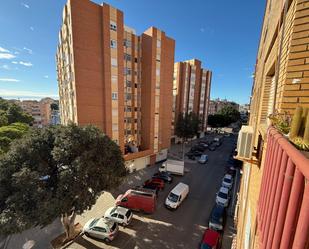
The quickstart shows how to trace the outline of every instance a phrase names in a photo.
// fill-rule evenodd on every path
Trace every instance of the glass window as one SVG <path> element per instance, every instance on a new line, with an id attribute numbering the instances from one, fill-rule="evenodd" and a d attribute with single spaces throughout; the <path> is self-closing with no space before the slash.
<path id="1" fill-rule="evenodd" d="M 126 53 L 124 55 L 124 60 L 129 61 L 131 61 L 131 55 Z"/>
<path id="2" fill-rule="evenodd" d="M 110 43 L 111 48 L 117 48 L 117 41 L 115 40 L 111 40 Z"/>
<path id="3" fill-rule="evenodd" d="M 131 100 L 132 96 L 132 94 L 130 93 L 126 93 L 126 100 Z"/>
<path id="4" fill-rule="evenodd" d="M 111 65 L 115 67 L 117 67 L 117 59 L 115 58 L 111 58 Z"/>
<path id="5" fill-rule="evenodd" d="M 127 87 L 131 87 L 131 81 L 127 80 L 126 81 L 126 85 Z"/>
<path id="6" fill-rule="evenodd" d="M 124 46 L 127 47 L 131 47 L 132 44 L 130 43 L 132 42 L 126 39 L 124 39 Z"/>
<path id="7" fill-rule="evenodd" d="M 120 214 L 119 213 L 118 218 L 123 219 L 124 219 L 124 216 Z"/>
<path id="8" fill-rule="evenodd" d="M 124 69 L 124 74 L 127 75 L 131 75 L 131 69 L 126 67 Z"/>
<path id="9" fill-rule="evenodd" d="M 114 31 L 117 31 L 117 26 L 116 22 L 112 21 L 110 21 L 110 29 Z"/>
<path id="10" fill-rule="evenodd" d="M 113 92 L 112 95 L 112 100 L 117 100 L 118 98 L 118 94 L 115 92 Z"/>
<path id="11" fill-rule="evenodd" d="M 159 76 L 160 74 L 160 69 L 156 69 L 156 75 Z"/>

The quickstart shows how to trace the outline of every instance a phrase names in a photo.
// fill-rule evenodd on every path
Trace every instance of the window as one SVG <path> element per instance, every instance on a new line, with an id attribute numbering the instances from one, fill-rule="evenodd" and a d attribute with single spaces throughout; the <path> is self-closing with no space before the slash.
<path id="1" fill-rule="evenodd" d="M 131 81 L 127 80 L 126 81 L 126 87 L 131 87 Z"/>
<path id="2" fill-rule="evenodd" d="M 126 39 L 124 39 L 124 46 L 127 47 L 131 47 L 132 44 L 130 43 L 132 42 Z"/>
<path id="3" fill-rule="evenodd" d="M 115 58 L 111 58 L 111 65 L 115 67 L 117 67 L 117 59 Z"/>
<path id="4" fill-rule="evenodd" d="M 156 75 L 159 76 L 160 74 L 160 69 L 156 69 Z"/>
<path id="5" fill-rule="evenodd" d="M 129 61 L 131 61 L 131 55 L 126 53 L 124 55 L 124 60 Z"/>
<path id="6" fill-rule="evenodd" d="M 110 40 L 110 44 L 111 48 L 117 48 L 117 41 L 115 40 Z"/>
<path id="7" fill-rule="evenodd" d="M 117 31 L 117 26 L 116 22 L 112 21 L 110 21 L 110 29 L 114 31 Z"/>
<path id="8" fill-rule="evenodd" d="M 131 100 L 132 96 L 132 94 L 130 93 L 126 93 L 126 100 Z"/>
<path id="9" fill-rule="evenodd" d="M 118 94 L 115 92 L 113 92 L 112 95 L 112 100 L 117 100 L 118 98 Z"/>
<path id="10" fill-rule="evenodd" d="M 161 46 L 161 41 L 159 40 L 157 40 L 157 47 L 160 48 Z"/>
<path id="11" fill-rule="evenodd" d="M 125 109 L 126 112 L 131 112 L 131 110 L 132 110 L 130 106 L 127 106 Z"/>
<path id="12" fill-rule="evenodd" d="M 156 57 L 156 61 L 160 62 L 160 58 L 161 58 L 159 53 L 158 55 L 157 53 Z"/>
<path id="13" fill-rule="evenodd" d="M 135 56 L 134 60 L 136 64 L 138 61 L 138 60 Z"/>
<path id="14" fill-rule="evenodd" d="M 124 69 L 124 74 L 127 75 L 131 75 L 131 69 L 126 67 Z"/>
<path id="15" fill-rule="evenodd" d="M 124 219 L 124 216 L 120 214 L 118 214 L 118 218 L 123 219 Z"/>

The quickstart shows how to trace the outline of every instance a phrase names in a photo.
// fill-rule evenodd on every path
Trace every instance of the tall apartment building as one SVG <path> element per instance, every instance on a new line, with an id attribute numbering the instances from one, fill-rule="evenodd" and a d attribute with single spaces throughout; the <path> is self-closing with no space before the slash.
<path id="1" fill-rule="evenodd" d="M 277 112 L 282 113 L 286 112 L 293 115 L 297 106 L 309 108 L 309 2 L 304 0 L 267 0 L 264 19 L 256 62 L 255 75 L 250 106 L 250 116 L 249 125 L 244 132 L 240 132 L 238 147 L 250 152 L 251 148 L 254 152 L 244 159 L 243 172 L 239 197 L 237 221 L 237 248 L 269 248 L 273 249 L 284 248 L 297 248 L 302 249 L 309 248 L 309 159 L 289 142 L 287 138 L 274 128 L 270 127 L 269 115 Z M 252 143 L 245 139 L 252 132 Z"/>
<path id="2" fill-rule="evenodd" d="M 198 115 L 202 122 L 201 125 L 201 133 L 205 132 L 207 128 L 208 111 L 210 96 L 210 90 L 211 84 L 212 72 L 208 70 L 201 67 L 201 61 L 194 59 L 189 60 L 181 62 L 174 63 L 173 97 L 173 109 L 172 132 L 174 129 L 174 125 L 177 120 L 178 115 L 181 113 L 188 113 L 193 112 Z"/>
<path id="3" fill-rule="evenodd" d="M 63 20 L 61 29 L 59 33 L 59 43 L 56 56 L 59 88 L 61 120 L 64 125 L 72 122 L 82 125 L 92 124 L 98 127 L 113 140 L 118 144 L 125 155 L 125 159 L 130 168 L 139 168 L 165 157 L 170 143 L 170 130 L 172 111 L 172 84 L 175 42 L 162 31 L 153 26 L 140 35 L 136 35 L 134 30 L 124 25 L 123 12 L 104 3 L 100 5 L 84 0 L 69 0 L 63 9 Z"/>

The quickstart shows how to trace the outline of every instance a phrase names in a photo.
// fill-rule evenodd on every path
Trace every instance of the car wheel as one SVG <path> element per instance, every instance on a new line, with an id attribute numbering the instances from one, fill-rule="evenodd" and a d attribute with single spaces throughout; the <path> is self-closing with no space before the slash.
<path id="1" fill-rule="evenodd" d="M 84 234 L 88 237 L 90 237 L 89 233 L 85 232 Z"/>
<path id="2" fill-rule="evenodd" d="M 106 238 L 103 240 L 107 243 L 111 242 L 112 241 L 108 238 Z"/>

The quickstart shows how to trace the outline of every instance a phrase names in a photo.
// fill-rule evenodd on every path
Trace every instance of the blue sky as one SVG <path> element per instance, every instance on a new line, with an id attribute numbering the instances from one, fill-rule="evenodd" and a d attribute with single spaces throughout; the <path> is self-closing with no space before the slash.
<path id="1" fill-rule="evenodd" d="M 106 2 L 123 11 L 125 18 L 125 24 L 135 29 L 139 35 L 150 26 L 155 26 L 165 31 L 167 35 L 176 40 L 175 61 L 197 58 L 203 62 L 203 66 L 213 71 L 211 98 L 226 98 L 241 103 L 248 103 L 252 84 L 251 74 L 253 73 L 264 9 L 265 1 L 256 0 L 252 1 L 237 0 L 233 1 L 196 0 L 186 1 L 158 0 L 154 1 L 142 0 L 111 0 Z M 6 0 L 1 2 L 0 15 L 0 96 L 8 98 L 14 97 L 25 98 L 39 98 L 45 96 L 56 97 L 58 93 L 56 75 L 55 54 L 62 14 L 62 9 L 67 0 L 27 0 L 23 1 L 15 0 Z M 95 0 L 94 2 L 101 3 L 102 1 Z"/>

